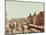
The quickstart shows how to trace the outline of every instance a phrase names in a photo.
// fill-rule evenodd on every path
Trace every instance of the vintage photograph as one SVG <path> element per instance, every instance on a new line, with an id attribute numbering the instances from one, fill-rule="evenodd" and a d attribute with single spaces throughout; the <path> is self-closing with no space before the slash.
<path id="1" fill-rule="evenodd" d="M 12 35 L 19 34 L 23 34 L 36 33 L 40 33 L 44 32 L 44 3 L 42 2 L 34 2 L 26 1 L 22 1 L 10 0 L 6 0 L 6 8 L 5 17 L 6 15 L 5 22 L 5 35 Z"/>

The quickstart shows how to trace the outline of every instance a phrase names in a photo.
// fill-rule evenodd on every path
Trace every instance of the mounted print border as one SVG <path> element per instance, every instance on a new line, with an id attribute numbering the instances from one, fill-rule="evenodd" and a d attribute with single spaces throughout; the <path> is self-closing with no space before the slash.
<path id="1" fill-rule="evenodd" d="M 6 0 L 6 14 L 4 15 L 6 15 L 5 28 L 5 35 L 12 35 L 19 34 L 23 34 L 36 33 L 40 33 L 44 32 L 44 18 L 45 6 L 43 5 L 46 5 L 42 2 L 37 2 L 25 1 L 20 1 L 10 0 Z"/>

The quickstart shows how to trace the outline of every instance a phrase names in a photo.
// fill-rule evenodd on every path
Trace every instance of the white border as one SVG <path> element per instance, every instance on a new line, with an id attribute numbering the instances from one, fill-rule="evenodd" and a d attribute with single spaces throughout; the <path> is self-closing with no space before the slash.
<path id="1" fill-rule="evenodd" d="M 5 0 L 0 0 L 0 35 L 5 35 Z M 46 18 L 46 1 L 44 0 L 16 0 L 19 1 L 28 1 L 39 2 L 44 2 L 45 4 L 45 20 Z M 38 33 L 28 34 L 24 34 L 27 35 L 46 35 L 46 28 L 45 28 L 45 32 L 43 33 Z M 45 21 L 45 25 L 46 27 L 46 19 Z"/>
<path id="2" fill-rule="evenodd" d="M 0 0 L 0 35 L 4 35 L 4 33 L 5 21 L 4 22 L 5 18 L 4 20 L 5 16 L 4 13 L 5 15 L 4 11 L 5 13 L 4 1 L 5 0 Z"/>

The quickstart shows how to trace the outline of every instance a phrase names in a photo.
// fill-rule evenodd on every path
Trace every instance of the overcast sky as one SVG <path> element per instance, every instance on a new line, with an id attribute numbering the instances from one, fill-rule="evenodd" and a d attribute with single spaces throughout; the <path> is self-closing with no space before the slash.
<path id="1" fill-rule="evenodd" d="M 27 17 L 31 12 L 32 16 L 36 11 L 38 15 L 39 11 L 43 11 L 44 10 L 43 5 L 43 3 L 35 3 L 29 2 L 31 3 L 25 2 L 19 2 L 7 1 L 6 4 L 6 6 L 7 18 L 11 18 L 14 17 L 18 18 Z"/>

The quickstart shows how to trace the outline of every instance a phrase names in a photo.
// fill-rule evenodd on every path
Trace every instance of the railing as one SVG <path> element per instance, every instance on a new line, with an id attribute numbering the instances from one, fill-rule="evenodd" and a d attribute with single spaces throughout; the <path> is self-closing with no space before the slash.
<path id="1" fill-rule="evenodd" d="M 44 32 L 44 26 L 40 26 L 32 24 L 28 24 L 29 27 L 30 25 L 31 30 L 35 32 Z"/>

